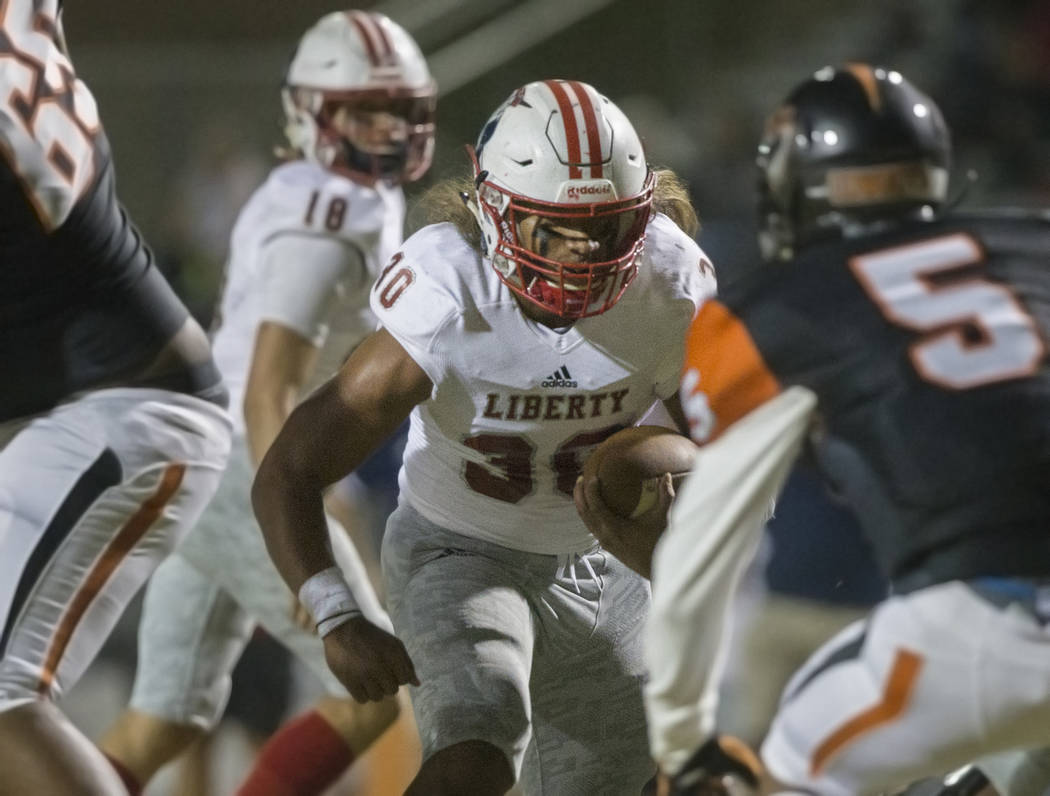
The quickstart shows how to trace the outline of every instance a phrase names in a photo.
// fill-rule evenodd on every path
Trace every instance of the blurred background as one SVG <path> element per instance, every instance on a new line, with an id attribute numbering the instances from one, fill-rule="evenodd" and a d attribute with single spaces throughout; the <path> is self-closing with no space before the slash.
<path id="1" fill-rule="evenodd" d="M 775 4 L 738 0 L 382 0 L 353 6 L 387 13 L 410 31 L 424 49 L 439 87 L 436 165 L 424 180 L 408 187 L 409 201 L 434 181 L 468 169 L 462 145 L 473 140 L 488 115 L 515 87 L 532 80 L 565 76 L 590 82 L 628 113 L 645 142 L 650 162 L 671 167 L 688 181 L 702 220 L 701 244 L 712 257 L 723 283 L 757 263 L 752 212 L 753 154 L 766 113 L 798 82 L 824 64 L 865 60 L 898 69 L 939 101 L 955 136 L 957 189 L 968 186 L 967 204 L 1003 203 L 1022 206 L 1050 205 L 1050 0 L 784 0 Z M 221 277 L 229 230 L 240 206 L 274 163 L 273 147 L 282 142 L 279 94 L 284 69 L 300 34 L 320 16 L 342 6 L 317 0 L 181 0 L 177 2 L 95 0 L 66 3 L 65 26 L 74 64 L 97 98 L 115 155 L 120 196 L 156 252 L 168 276 L 196 316 L 207 325 Z M 756 571 L 754 596 L 772 590 L 845 609 L 849 618 L 879 594 L 863 551 L 822 562 L 819 574 L 778 564 L 769 550 Z M 134 611 L 95 671 L 72 695 L 70 711 L 90 731 L 108 723 L 126 696 L 127 669 L 134 656 Z M 810 549 L 824 550 L 821 534 L 852 535 L 850 519 L 823 515 L 818 490 L 802 501 L 794 538 L 811 531 Z M 281 715 L 308 701 L 311 687 L 290 667 L 288 698 L 273 708 Z M 264 718 L 220 757 L 235 769 L 249 753 L 253 735 L 266 730 Z M 183 784 L 182 794 L 224 793 L 238 775 L 227 770 L 211 786 Z M 248 705 L 262 692 L 275 695 L 278 685 L 248 686 Z M 174 793 L 178 787 L 169 776 L 149 793 Z M 271 670 L 280 665 L 280 650 L 262 653 Z"/>
<path id="2" fill-rule="evenodd" d="M 700 239 L 725 278 L 754 260 L 751 222 L 752 157 L 765 113 L 797 82 L 826 63 L 865 59 L 896 67 L 939 101 L 956 135 L 960 172 L 972 167 L 980 175 L 970 194 L 1021 203 L 1042 203 L 1050 189 L 1050 2 L 1037 0 L 787 0 L 777 3 L 715 0 L 382 0 L 355 4 L 393 16 L 414 35 L 428 57 L 440 89 L 436 166 L 409 194 L 468 166 L 462 145 L 473 140 L 489 113 L 518 85 L 536 79 L 567 76 L 592 83 L 622 107 L 643 136 L 651 162 L 675 168 L 690 184 L 705 227 Z M 181 0 L 177 3 L 96 0 L 67 3 L 66 30 L 75 64 L 96 95 L 115 153 L 121 196 L 194 311 L 207 321 L 235 211 L 273 162 L 272 148 L 282 141 L 278 92 L 284 70 L 299 35 L 321 15 L 341 6 L 322 0 Z"/>

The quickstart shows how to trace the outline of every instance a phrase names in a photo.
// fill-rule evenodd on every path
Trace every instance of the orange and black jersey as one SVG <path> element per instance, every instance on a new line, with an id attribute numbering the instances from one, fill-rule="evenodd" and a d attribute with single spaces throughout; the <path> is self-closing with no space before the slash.
<path id="1" fill-rule="evenodd" d="M 68 395 L 95 387 L 133 382 L 186 322 L 189 314 L 156 268 L 153 257 L 117 200 L 109 147 L 92 97 L 57 44 L 54 21 L 35 4 L 0 5 L 0 357 L 5 387 L 0 393 L 0 420 L 46 411 Z M 221 402 L 225 393 L 216 368 L 208 358 L 200 364 L 174 368 L 143 385 L 187 392 Z"/>
<path id="2" fill-rule="evenodd" d="M 722 289 L 720 299 L 701 308 L 690 331 L 682 396 L 698 442 L 710 439 L 788 386 L 800 385 L 817 395 L 815 449 L 826 478 L 855 508 L 885 570 L 902 588 L 975 575 L 1050 575 L 1050 368 L 1046 355 L 1050 329 L 1050 216 L 985 212 L 914 223 L 880 235 L 814 246 L 789 263 L 772 265 Z"/>

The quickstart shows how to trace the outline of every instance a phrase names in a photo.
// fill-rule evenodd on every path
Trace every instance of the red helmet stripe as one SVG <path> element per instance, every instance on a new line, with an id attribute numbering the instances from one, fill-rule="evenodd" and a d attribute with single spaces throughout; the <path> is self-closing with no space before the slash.
<path id="1" fill-rule="evenodd" d="M 377 67 L 382 65 L 382 60 L 378 50 L 377 43 L 373 37 L 375 36 L 374 23 L 365 13 L 358 11 L 351 11 L 346 12 L 349 19 L 357 30 L 365 46 L 369 60 L 372 66 Z"/>
<path id="2" fill-rule="evenodd" d="M 594 100 L 584 85 L 577 81 L 568 81 L 579 101 L 585 124 L 592 178 L 603 178 L 601 143 L 596 112 L 594 105 Z"/>
<path id="3" fill-rule="evenodd" d="M 372 24 L 375 32 L 381 43 L 384 61 L 389 64 L 396 63 L 397 59 L 397 53 L 386 31 L 381 23 L 378 15 L 371 14 L 367 17 Z"/>
<path id="4" fill-rule="evenodd" d="M 574 109 L 562 82 L 554 80 L 544 81 L 551 91 L 557 102 L 562 115 L 568 149 L 569 169 L 569 179 L 578 179 L 582 177 L 582 171 L 578 165 L 581 160 L 580 137 Z"/>

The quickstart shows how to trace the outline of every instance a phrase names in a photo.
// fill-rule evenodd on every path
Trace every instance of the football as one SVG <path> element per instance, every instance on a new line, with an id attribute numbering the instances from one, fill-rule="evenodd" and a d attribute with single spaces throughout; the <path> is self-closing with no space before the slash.
<path id="1" fill-rule="evenodd" d="M 583 475 L 597 474 L 602 498 L 612 512 L 623 518 L 635 518 L 645 513 L 657 502 L 659 476 L 671 472 L 676 484 L 692 469 L 697 447 L 690 439 L 670 429 L 661 426 L 641 425 L 621 430 L 599 445 L 585 463 Z"/>

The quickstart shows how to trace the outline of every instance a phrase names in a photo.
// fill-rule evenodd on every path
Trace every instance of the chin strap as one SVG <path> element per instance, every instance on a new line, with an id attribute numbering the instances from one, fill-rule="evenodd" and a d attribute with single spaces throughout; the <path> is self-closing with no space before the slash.
<path id="1" fill-rule="evenodd" d="M 462 191 L 457 194 L 464 205 L 474 217 L 480 228 L 482 220 L 481 212 L 475 199 L 466 191 Z"/>
<path id="2" fill-rule="evenodd" d="M 467 150 L 472 162 L 475 174 L 473 181 L 475 191 L 473 195 L 465 191 L 459 192 L 459 197 L 465 206 L 475 219 L 480 231 L 480 243 L 483 256 L 488 256 L 489 245 L 486 239 L 482 213 L 477 200 L 477 192 L 488 175 L 487 171 L 480 170 L 476 156 L 472 148 L 468 146 Z"/>
<path id="3" fill-rule="evenodd" d="M 489 259 L 496 270 L 505 277 L 509 278 L 515 269 L 503 257 L 496 254 L 497 240 L 488 241 L 485 230 L 495 225 L 491 222 L 486 226 L 484 212 L 479 205 L 476 192 L 473 196 L 464 190 L 458 195 L 464 205 L 473 216 L 478 226 L 480 234 L 480 246 L 482 256 Z M 475 185 L 480 185 L 488 176 L 487 172 L 481 171 L 475 179 Z"/>

